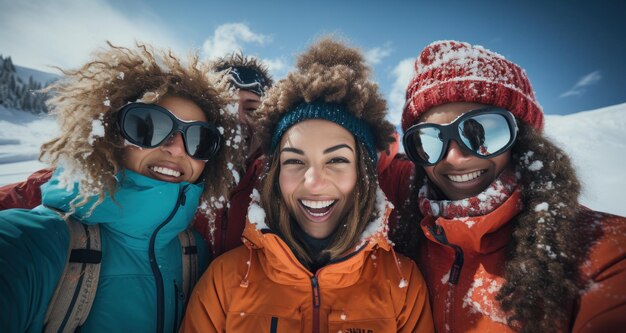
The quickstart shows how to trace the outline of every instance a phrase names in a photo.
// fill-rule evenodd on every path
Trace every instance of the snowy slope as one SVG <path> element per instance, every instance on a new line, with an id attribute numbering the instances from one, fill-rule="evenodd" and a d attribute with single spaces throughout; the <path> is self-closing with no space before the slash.
<path id="1" fill-rule="evenodd" d="M 626 174 L 624 170 L 626 163 L 626 103 L 595 110 L 576 113 L 564 116 L 546 116 L 545 133 L 556 143 L 560 143 L 572 159 L 582 184 L 582 194 L 580 201 L 591 208 L 626 216 Z"/>
<path id="2" fill-rule="evenodd" d="M 55 74 L 41 71 L 25 67 L 15 65 L 17 75 L 21 78 L 22 82 L 28 82 L 30 76 L 36 81 L 39 82 L 43 85 L 41 86 L 46 86 L 47 84 L 60 78 L 62 76 Z"/>
<path id="3" fill-rule="evenodd" d="M 626 216 L 626 206 L 623 193 L 626 188 L 626 176 L 623 171 L 626 160 L 626 103 L 604 108 L 562 116 L 546 116 L 545 133 L 556 142 L 561 144 L 571 157 L 583 184 L 583 194 L 580 199 L 582 203 L 593 209 Z M 45 166 L 36 161 L 39 145 L 54 136 L 57 131 L 54 120 L 49 117 L 41 118 L 28 113 L 0 108 L 0 185 L 24 180 L 29 174 Z"/>

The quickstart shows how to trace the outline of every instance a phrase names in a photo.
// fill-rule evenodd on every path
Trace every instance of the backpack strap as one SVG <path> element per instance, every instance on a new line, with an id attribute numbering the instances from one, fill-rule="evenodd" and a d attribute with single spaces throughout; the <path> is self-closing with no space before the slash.
<path id="1" fill-rule="evenodd" d="M 70 240 L 66 265 L 49 306 L 46 315 L 44 332 L 74 332 L 83 325 L 90 312 L 96 294 L 99 278 L 101 258 L 102 257 L 99 225 L 86 225 L 70 217 L 67 222 L 70 233 Z"/>
<path id="2" fill-rule="evenodd" d="M 198 259 L 197 255 L 198 251 L 195 237 L 190 229 L 187 229 L 178 235 L 181 246 L 182 258 L 182 270 L 184 303 L 186 306 L 191 292 L 198 279 Z"/>

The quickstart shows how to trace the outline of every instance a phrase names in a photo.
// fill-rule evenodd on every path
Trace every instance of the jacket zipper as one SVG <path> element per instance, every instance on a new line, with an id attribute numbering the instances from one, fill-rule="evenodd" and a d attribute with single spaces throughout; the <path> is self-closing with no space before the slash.
<path id="1" fill-rule="evenodd" d="M 319 324 L 320 316 L 319 312 L 320 304 L 320 293 L 319 286 L 317 278 L 317 274 L 311 277 L 312 290 L 313 300 L 313 308 L 312 329 L 312 333 L 316 333 L 320 331 Z"/>
<path id="2" fill-rule="evenodd" d="M 454 259 L 451 268 L 449 272 L 449 278 L 448 282 L 451 284 L 456 285 L 458 282 L 460 274 L 464 261 L 464 254 L 462 249 L 457 245 L 449 243 L 446 236 L 443 228 L 438 225 L 433 226 L 435 227 L 430 226 L 429 229 L 431 233 L 435 238 L 438 242 L 453 249 L 455 253 Z"/>
<path id="3" fill-rule="evenodd" d="M 457 245 L 449 243 L 445 234 L 445 230 L 439 225 L 435 225 L 434 227 L 428 227 L 431 233 L 440 244 L 447 246 L 453 249 L 455 253 L 454 259 L 449 273 L 448 286 L 448 294 L 445 299 L 447 303 L 444 310 L 444 322 L 449 324 L 445 332 L 452 332 L 454 326 L 454 317 L 451 312 L 454 312 L 456 289 L 464 261 L 464 254 L 462 249 Z"/>
<path id="4" fill-rule="evenodd" d="M 319 286 L 318 281 L 318 276 L 320 271 L 325 267 L 329 265 L 347 260 L 358 253 L 365 248 L 367 244 L 365 244 L 355 251 L 343 257 L 332 260 L 328 262 L 325 266 L 320 268 L 311 278 L 313 305 L 312 331 L 314 333 L 320 332 L 320 313 L 321 295 Z"/>
<path id="5" fill-rule="evenodd" d="M 151 236 L 149 246 L 149 258 L 152 271 L 155 278 L 157 302 L 157 333 L 164 333 L 164 312 L 165 310 L 163 278 L 156 259 L 155 248 L 156 237 L 158 233 L 165 225 L 171 221 L 178 210 L 180 206 L 184 206 L 186 199 L 184 192 L 184 190 L 188 187 L 186 186 L 179 188 L 179 193 L 176 204 L 173 210 L 164 222 L 161 223 L 155 230 Z"/>

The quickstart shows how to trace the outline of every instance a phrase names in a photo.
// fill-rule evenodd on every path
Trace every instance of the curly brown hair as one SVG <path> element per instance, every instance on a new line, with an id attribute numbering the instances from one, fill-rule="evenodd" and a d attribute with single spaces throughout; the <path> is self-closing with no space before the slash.
<path id="1" fill-rule="evenodd" d="M 278 184 L 278 176 L 280 169 L 278 155 L 270 151 L 272 137 L 281 118 L 296 106 L 303 102 L 311 103 L 315 101 L 338 104 L 357 118 L 362 119 L 368 124 L 374 136 L 375 144 L 378 151 L 385 150 L 393 139 L 394 126 L 386 120 L 386 103 L 378 91 L 377 85 L 369 80 L 370 70 L 366 65 L 361 52 L 354 48 L 347 47 L 344 43 L 328 38 L 324 38 L 314 44 L 298 58 L 296 69 L 267 92 L 266 97 L 258 111 L 260 125 L 259 132 L 267 156 L 267 175 L 261 181 L 261 204 L 267 211 L 268 225 L 280 234 L 301 259 L 310 264 L 311 259 L 302 246 L 293 236 L 291 225 L 293 221 L 284 205 Z M 357 176 L 358 182 L 354 190 L 354 206 L 346 218 L 346 226 L 340 228 L 324 253 L 333 259 L 343 254 L 355 245 L 367 224 L 376 218 L 375 206 L 378 183 L 376 169 L 367 158 L 365 145 L 357 140 Z"/>
<path id="2" fill-rule="evenodd" d="M 596 226 L 588 223 L 575 223 L 581 207 L 578 202 L 580 187 L 575 171 L 567 155 L 558 147 L 534 128 L 518 120 L 519 135 L 512 149 L 512 163 L 520 176 L 523 210 L 509 223 L 513 224 L 513 232 L 508 248 L 504 274 L 505 282 L 495 299 L 501 303 L 501 308 L 509 314 L 508 323 L 524 332 L 542 332 L 567 331 L 571 311 L 567 304 L 573 304 L 585 286 L 579 268 L 586 259 L 591 246 L 599 234 Z M 422 168 L 416 168 L 416 176 L 411 181 L 411 195 L 400 209 L 403 214 L 399 231 L 392 234 L 392 240 L 401 253 L 413 254 L 413 260 L 417 259 L 418 243 L 426 240 L 419 226 L 422 216 L 419 211 L 417 191 L 423 186 L 426 177 Z M 536 211 L 533 207 L 546 202 L 551 209 Z M 543 167 L 539 170 L 530 167 L 533 161 L 543 161 Z M 405 236 L 409 229 L 413 237 Z"/>
<path id="3" fill-rule="evenodd" d="M 115 174 L 124 168 L 123 153 L 125 143 L 117 124 L 117 114 L 120 108 L 130 102 L 156 103 L 165 96 L 171 95 L 186 98 L 197 104 L 204 112 L 208 121 L 216 124 L 222 133 L 225 142 L 215 158 L 207 162 L 203 174 L 205 187 L 202 206 L 207 211 L 223 203 L 231 186 L 237 182 L 239 176 L 234 166 L 242 165 L 242 148 L 239 124 L 236 115 L 235 100 L 228 91 L 228 82 L 226 77 L 210 71 L 208 64 L 200 62 L 197 54 L 191 54 L 185 63 L 171 52 L 153 50 L 151 46 L 139 43 L 133 48 L 119 47 L 108 42 L 108 47 L 96 52 L 92 60 L 76 70 L 61 70 L 65 77 L 48 88 L 55 93 L 48 105 L 56 115 L 61 135 L 42 145 L 40 157 L 53 165 L 63 167 L 65 178 L 79 183 L 79 199 L 75 205 L 84 205 L 90 196 L 97 195 L 100 203 L 106 194 L 114 196 L 117 184 Z M 99 129 L 104 129 L 103 137 Z"/>
<path id="4" fill-rule="evenodd" d="M 379 92 L 377 84 L 369 80 L 370 70 L 366 64 L 362 55 L 358 49 L 346 47 L 344 43 L 328 38 L 324 38 L 314 44 L 304 53 L 299 56 L 296 66 L 296 71 L 290 73 L 269 90 L 258 112 L 260 126 L 259 131 L 265 152 L 271 154 L 270 149 L 272 137 L 281 118 L 296 106 L 303 102 L 310 103 L 316 101 L 339 104 L 346 110 L 357 118 L 363 119 L 370 127 L 378 151 L 386 150 L 390 143 L 394 141 L 393 135 L 395 128 L 391 123 L 385 120 L 387 107 L 384 99 Z"/>

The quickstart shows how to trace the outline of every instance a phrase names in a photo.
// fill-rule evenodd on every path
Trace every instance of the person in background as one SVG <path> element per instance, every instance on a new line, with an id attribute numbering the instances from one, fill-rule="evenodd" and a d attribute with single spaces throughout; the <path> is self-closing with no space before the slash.
<path id="1" fill-rule="evenodd" d="M 385 120 L 386 106 L 375 84 L 368 80 L 370 72 L 360 52 L 332 39 L 323 39 L 299 56 L 296 69 L 269 91 L 260 109 L 262 146 L 267 157 L 267 174 L 260 182 L 260 192 L 254 192 L 243 237 L 245 245 L 228 252 L 214 261 L 194 289 L 180 332 L 351 332 L 433 332 L 433 327 L 425 284 L 414 262 L 394 252 L 387 235 L 387 219 L 392 208 L 378 185 L 377 170 L 378 153 L 394 141 L 394 126 Z"/>
<path id="2" fill-rule="evenodd" d="M 138 44 L 133 49 L 110 45 L 95 54 L 92 60 L 76 70 L 64 71 L 65 77 L 53 84 L 54 97 L 49 103 L 59 122 L 60 135 L 42 146 L 42 158 L 50 162 L 55 171 L 48 182 L 41 186 L 43 197 L 41 204 L 31 210 L 10 209 L 0 212 L 0 326 L 4 332 L 41 332 L 45 330 L 96 332 L 175 332 L 182 318 L 188 293 L 199 272 L 203 272 L 210 260 L 209 251 L 197 232 L 185 232 L 200 204 L 207 209 L 236 182 L 236 176 L 230 165 L 242 164 L 243 146 L 233 139 L 241 133 L 236 114 L 228 108 L 235 101 L 228 88 L 227 77 L 212 72 L 194 54 L 184 63 L 171 53 L 158 51 L 145 44 Z M 55 306 L 74 295 L 65 284 L 75 282 L 95 290 L 64 304 L 72 310 L 65 312 Z M 194 273 L 186 274 L 184 256 L 195 254 L 191 269 Z M 67 269 L 75 261 L 90 271 L 71 272 Z M 86 248 L 73 248 L 74 242 L 85 242 Z M 90 267 L 96 267 L 100 271 L 93 274 Z M 85 237 L 75 236 L 82 229 Z"/>
<path id="3" fill-rule="evenodd" d="M 216 210 L 212 216 L 202 215 L 196 216 L 194 226 L 212 245 L 213 254 L 216 256 L 241 245 L 241 237 L 245 224 L 245 213 L 250 201 L 250 195 L 263 171 L 262 152 L 257 132 L 257 125 L 254 119 L 256 110 L 259 106 L 266 90 L 272 86 L 273 82 L 265 66 L 256 58 L 244 56 L 240 53 L 234 53 L 215 60 L 211 66 L 216 71 L 225 73 L 229 75 L 230 81 L 238 96 L 238 116 L 243 129 L 243 140 L 247 153 L 243 166 L 243 175 L 236 186 L 230 190 L 223 208 Z"/>
<path id="4" fill-rule="evenodd" d="M 422 241 L 415 255 L 428 283 L 436 330 L 442 332 L 615 332 L 624 330 L 626 322 L 626 218 L 593 211 L 579 204 L 580 183 L 566 153 L 542 134 L 544 115 L 525 72 L 518 66 L 498 54 L 481 47 L 455 41 L 440 41 L 427 46 L 416 59 L 414 75 L 408 87 L 402 121 L 404 150 L 417 167 L 409 202 L 412 214 L 403 216 L 403 224 L 419 225 L 422 230 L 412 235 Z"/>

